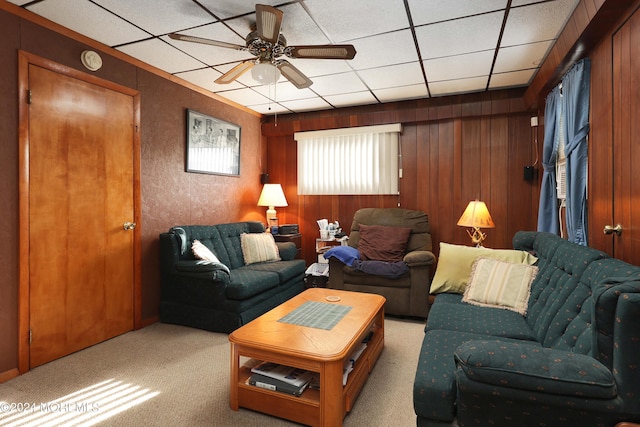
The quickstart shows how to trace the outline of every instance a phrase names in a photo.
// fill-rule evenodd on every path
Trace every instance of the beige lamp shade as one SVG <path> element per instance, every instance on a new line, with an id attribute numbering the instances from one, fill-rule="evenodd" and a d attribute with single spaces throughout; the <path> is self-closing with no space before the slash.
<path id="1" fill-rule="evenodd" d="M 271 224 L 270 220 L 275 220 L 277 217 L 277 213 L 274 207 L 283 207 L 288 206 L 288 204 L 282 188 L 280 184 L 264 184 L 264 186 L 258 201 L 258 206 L 268 206 L 266 213 L 267 225 Z"/>
<path id="2" fill-rule="evenodd" d="M 480 230 L 482 228 L 495 228 L 495 225 L 485 203 L 478 200 L 470 202 L 457 223 L 458 226 L 470 227 L 474 230 L 472 234 L 468 229 L 467 231 L 472 240 L 472 243 L 480 247 L 487 235 Z"/>

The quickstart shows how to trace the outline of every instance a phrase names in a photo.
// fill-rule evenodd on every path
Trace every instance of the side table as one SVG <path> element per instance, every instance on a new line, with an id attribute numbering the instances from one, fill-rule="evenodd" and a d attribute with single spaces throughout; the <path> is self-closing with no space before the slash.
<path id="1" fill-rule="evenodd" d="M 277 234 L 273 236 L 276 242 L 292 242 L 296 245 L 297 251 L 296 258 L 301 260 L 302 256 L 302 244 L 301 233 L 294 234 L 289 234 L 285 235 Z"/>

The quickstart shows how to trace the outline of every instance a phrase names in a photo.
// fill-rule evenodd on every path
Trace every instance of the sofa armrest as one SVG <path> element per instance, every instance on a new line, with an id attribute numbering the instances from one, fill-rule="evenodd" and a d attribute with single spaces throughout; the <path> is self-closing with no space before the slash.
<path id="1" fill-rule="evenodd" d="M 297 252 L 297 248 L 294 242 L 276 242 L 281 260 L 286 261 L 295 259 Z"/>
<path id="2" fill-rule="evenodd" d="M 549 394 L 586 398 L 607 399 L 615 398 L 617 394 L 616 384 L 612 373 L 602 364 L 592 357 L 586 355 L 542 347 L 536 342 L 517 342 L 493 340 L 475 340 L 464 343 L 456 349 L 454 355 L 457 367 L 457 376 L 464 375 L 467 380 L 492 385 Z"/>
<path id="3" fill-rule="evenodd" d="M 230 271 L 228 267 L 222 263 L 200 260 L 184 260 L 182 261 L 178 261 L 174 266 L 176 273 L 186 273 L 197 274 L 199 278 L 204 276 L 209 278 L 227 283 L 230 281 Z"/>
<path id="4" fill-rule="evenodd" d="M 413 267 L 426 266 L 432 266 L 435 262 L 435 256 L 432 252 L 428 251 L 411 251 L 406 254 L 403 259 L 411 269 Z"/>

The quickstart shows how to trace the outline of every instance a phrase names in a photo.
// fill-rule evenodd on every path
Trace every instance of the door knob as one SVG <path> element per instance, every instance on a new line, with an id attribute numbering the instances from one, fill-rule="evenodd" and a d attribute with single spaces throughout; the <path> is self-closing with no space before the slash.
<path id="1" fill-rule="evenodd" d="M 604 228 L 603 232 L 608 235 L 609 234 L 615 233 L 616 235 L 620 236 L 622 232 L 622 228 L 621 224 L 618 223 L 615 227 L 613 227 L 610 225 L 606 225 Z"/>
<path id="2" fill-rule="evenodd" d="M 123 229 L 126 230 L 131 230 L 135 229 L 136 225 L 136 223 L 134 222 L 125 222 L 123 225 Z"/>

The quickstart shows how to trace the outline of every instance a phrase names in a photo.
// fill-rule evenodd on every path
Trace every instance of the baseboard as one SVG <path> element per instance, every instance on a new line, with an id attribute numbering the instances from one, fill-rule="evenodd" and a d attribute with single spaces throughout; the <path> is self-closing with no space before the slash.
<path id="1" fill-rule="evenodd" d="M 159 322 L 159 316 L 155 315 L 157 316 L 150 317 L 142 320 L 141 323 L 141 328 L 143 328 L 151 325 L 151 324 Z"/>
<path id="2" fill-rule="evenodd" d="M 14 368 L 4 372 L 0 372 L 0 383 L 2 383 L 14 378 L 20 375 L 20 371 L 16 368 Z"/>

